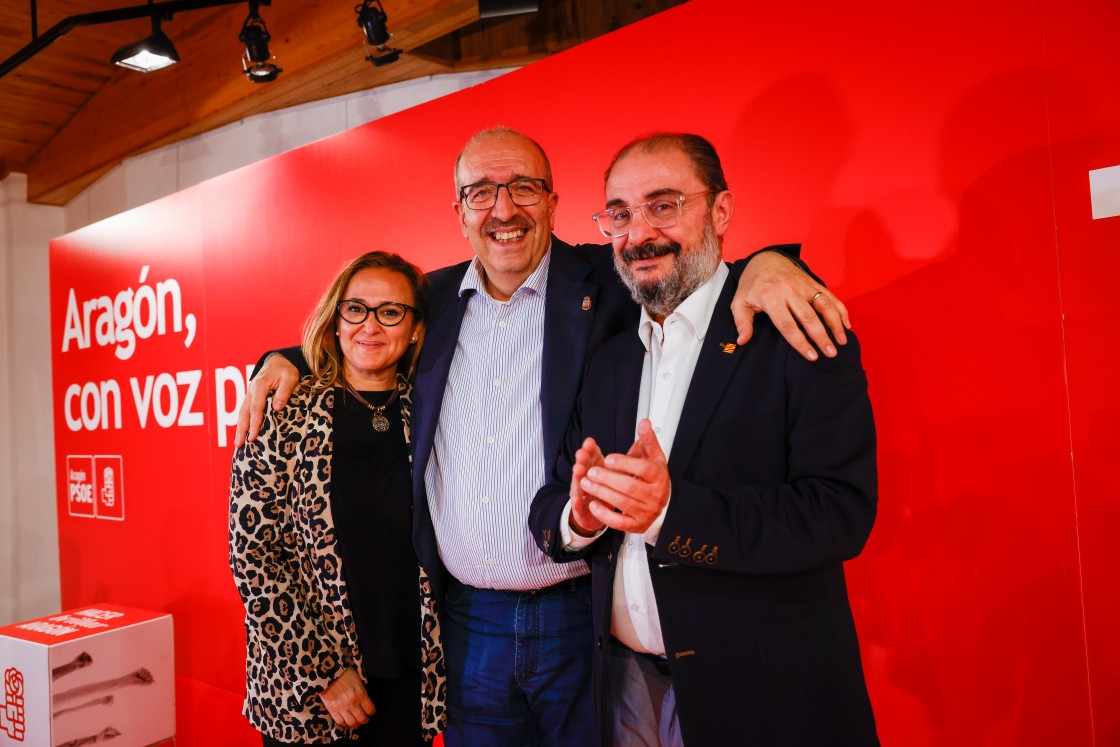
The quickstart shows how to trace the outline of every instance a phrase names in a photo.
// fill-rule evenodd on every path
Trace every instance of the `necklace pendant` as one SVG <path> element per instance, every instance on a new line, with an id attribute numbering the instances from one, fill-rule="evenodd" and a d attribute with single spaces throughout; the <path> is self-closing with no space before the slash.
<path id="1" fill-rule="evenodd" d="M 369 409 L 373 414 L 370 422 L 375 431 L 382 433 L 388 431 L 391 425 L 390 421 L 384 414 L 387 407 L 397 396 L 399 390 L 394 390 L 387 400 L 382 405 L 376 406 L 372 405 L 368 402 L 350 386 L 348 382 L 344 382 L 346 388 L 355 398 L 359 402 Z"/>

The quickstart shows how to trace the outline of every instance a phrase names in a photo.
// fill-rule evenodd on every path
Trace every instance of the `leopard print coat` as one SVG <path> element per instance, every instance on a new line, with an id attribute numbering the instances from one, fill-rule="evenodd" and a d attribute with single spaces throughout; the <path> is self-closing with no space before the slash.
<path id="1" fill-rule="evenodd" d="M 255 729 L 280 741 L 323 743 L 354 737 L 355 732 L 335 723 L 317 695 L 349 666 L 365 676 L 338 551 L 329 498 L 332 448 L 332 409 L 336 390 L 310 391 L 310 377 L 305 377 L 282 412 L 268 410 L 259 438 L 236 451 L 232 467 L 229 524 L 230 566 L 247 614 L 245 622 L 247 645 L 245 714 Z M 420 718 L 424 736 L 430 740 L 443 729 L 446 720 L 444 666 L 438 619 L 427 574 L 419 567 L 422 686 Z M 411 385 L 403 376 L 398 381 L 406 442 L 410 436 Z"/>

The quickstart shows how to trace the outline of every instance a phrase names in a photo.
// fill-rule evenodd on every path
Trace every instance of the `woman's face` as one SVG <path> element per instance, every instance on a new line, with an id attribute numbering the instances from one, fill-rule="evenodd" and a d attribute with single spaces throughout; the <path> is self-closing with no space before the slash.
<path id="1" fill-rule="evenodd" d="M 415 338 L 419 328 L 413 311 L 408 310 L 403 320 L 394 326 L 385 326 L 377 320 L 377 315 L 371 310 L 363 323 L 353 324 L 338 316 L 336 320 L 344 373 L 355 388 L 390 389 L 394 387 L 397 364 Z M 343 300 L 358 300 L 371 309 L 387 302 L 413 306 L 414 299 L 410 284 L 405 276 L 393 270 L 382 268 L 365 268 L 354 275 L 342 294 Z"/>

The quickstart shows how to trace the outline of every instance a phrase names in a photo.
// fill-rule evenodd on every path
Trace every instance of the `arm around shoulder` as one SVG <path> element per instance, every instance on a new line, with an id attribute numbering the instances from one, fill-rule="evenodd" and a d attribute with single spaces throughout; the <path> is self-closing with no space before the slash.
<path id="1" fill-rule="evenodd" d="M 731 306 L 739 334 L 737 344 L 746 344 L 753 336 L 755 315 L 765 313 L 789 344 L 807 360 L 816 361 L 819 357 L 818 350 L 828 357 L 836 356 L 836 344 L 844 345 L 850 324 L 847 310 L 843 303 L 816 278 L 796 255 L 797 245 L 777 245 L 755 253 L 733 265 L 733 273 L 741 271 L 739 286 Z"/>
<path id="2" fill-rule="evenodd" d="M 241 406 L 234 441 L 236 447 L 255 440 L 260 430 L 266 408 L 271 406 L 274 411 L 284 407 L 301 377 L 311 373 L 299 346 L 265 353 L 258 361 Z"/>

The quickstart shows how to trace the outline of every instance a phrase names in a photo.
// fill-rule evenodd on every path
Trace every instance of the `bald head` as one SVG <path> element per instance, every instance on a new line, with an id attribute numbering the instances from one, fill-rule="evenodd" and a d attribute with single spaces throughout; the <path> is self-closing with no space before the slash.
<path id="1" fill-rule="evenodd" d="M 535 140 L 512 128 L 504 126 L 498 126 L 482 130 L 474 134 L 465 144 L 456 158 L 454 168 L 454 175 L 456 195 L 458 195 L 461 188 L 470 182 L 463 179 L 461 173 L 461 166 L 465 155 L 470 151 L 477 151 L 508 144 L 512 141 L 521 141 L 536 151 L 543 163 L 544 171 L 542 176 L 546 181 L 546 187 L 551 190 L 554 188 L 550 162 L 544 150 Z"/>

